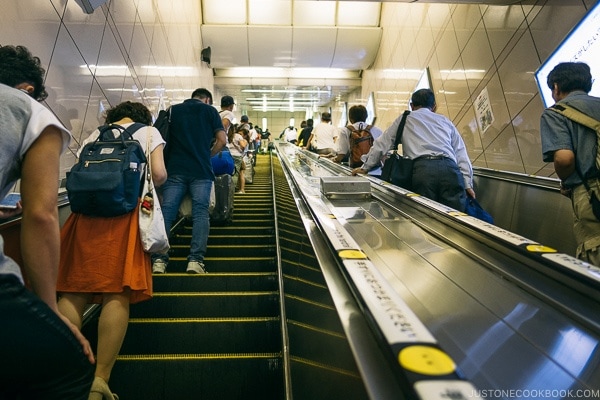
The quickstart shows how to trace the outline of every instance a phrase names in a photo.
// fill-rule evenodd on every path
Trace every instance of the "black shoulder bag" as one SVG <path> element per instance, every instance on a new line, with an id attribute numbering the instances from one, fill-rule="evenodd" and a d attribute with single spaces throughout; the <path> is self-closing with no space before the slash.
<path id="1" fill-rule="evenodd" d="M 410 111 L 406 110 L 403 114 L 397 133 L 392 153 L 385 161 L 384 166 L 383 164 L 381 179 L 406 189 L 411 190 L 412 180 L 413 160 L 399 155 L 397 151 L 398 145 L 402 143 L 402 137 L 406 119 Z"/>

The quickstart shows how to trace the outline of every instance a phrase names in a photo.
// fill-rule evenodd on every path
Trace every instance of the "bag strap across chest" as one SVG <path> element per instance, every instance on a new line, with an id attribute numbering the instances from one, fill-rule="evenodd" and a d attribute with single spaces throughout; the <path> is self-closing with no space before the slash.
<path id="1" fill-rule="evenodd" d="M 599 121 L 580 111 L 566 104 L 556 104 L 547 109 L 560 114 L 573 121 L 581 125 L 589 128 L 595 131 L 597 138 L 596 167 L 600 170 L 600 121 Z M 587 191 L 590 192 L 591 188 L 583 175 L 575 159 L 575 169 Z"/>

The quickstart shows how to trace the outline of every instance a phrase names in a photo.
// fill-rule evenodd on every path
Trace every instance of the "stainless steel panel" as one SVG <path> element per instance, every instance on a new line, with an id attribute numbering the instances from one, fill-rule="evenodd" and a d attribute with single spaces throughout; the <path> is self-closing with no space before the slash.
<path id="1" fill-rule="evenodd" d="M 526 276 L 538 272 L 514 258 L 492 255 L 495 251 L 443 222 L 449 218 L 436 216 L 436 211 L 420 210 L 421 205 L 411 205 L 411 200 L 388 203 L 376 198 L 370 199 L 328 199 L 334 215 L 395 290 L 417 315 L 439 342 L 440 346 L 456 361 L 464 375 L 481 390 L 549 390 L 553 393 L 570 390 L 596 389 L 600 387 L 600 354 L 596 350 L 600 339 L 599 316 L 590 324 L 573 316 L 566 308 L 556 307 L 558 299 L 547 298 L 543 289 L 531 288 L 527 283 L 502 272 L 504 262 L 508 269 L 521 270 Z M 301 190 L 314 196 L 315 177 L 338 174 L 325 162 L 297 155 L 292 150 L 282 152 L 283 157 L 290 157 L 291 163 L 299 177 Z M 527 191 L 518 190 L 508 182 L 499 185 L 509 193 L 506 199 L 498 198 L 497 203 L 510 207 L 511 199 L 527 198 Z M 595 301 L 581 297 L 590 314 L 595 315 Z M 549 293 L 557 287 L 575 295 L 574 290 L 555 281 Z M 542 287 L 549 280 L 542 274 L 538 274 Z M 416 213 L 407 207 L 419 209 Z M 498 190 L 498 196 L 506 191 Z"/>
<path id="2" fill-rule="evenodd" d="M 359 176 L 332 176 L 330 177 L 321 177 L 320 179 L 321 191 L 325 196 L 335 198 L 370 197 L 371 191 L 371 186 L 368 180 Z"/>
<path id="3" fill-rule="evenodd" d="M 485 209 L 493 215 L 495 224 L 506 229 L 573 256 L 575 255 L 576 243 L 573 232 L 573 214 L 570 200 L 558 192 L 558 181 L 495 171 L 493 175 L 488 172 L 476 175 L 475 184 L 479 201 Z"/>

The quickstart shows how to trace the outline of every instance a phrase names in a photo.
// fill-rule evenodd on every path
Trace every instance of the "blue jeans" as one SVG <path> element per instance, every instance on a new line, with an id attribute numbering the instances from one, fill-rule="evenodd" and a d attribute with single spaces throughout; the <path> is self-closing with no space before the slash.
<path id="1" fill-rule="evenodd" d="M 187 257 L 188 261 L 196 261 L 203 262 L 206 253 L 208 237 L 210 228 L 209 211 L 208 211 L 212 181 L 181 175 L 170 175 L 165 183 L 161 188 L 162 196 L 162 201 L 161 206 L 165 223 L 166 231 L 169 232 L 178 215 L 180 205 L 184 196 L 189 193 L 192 199 L 192 237 L 189 256 Z M 168 263 L 168 254 L 153 254 L 152 260 L 161 259 Z"/>
<path id="2" fill-rule="evenodd" d="M 47 400 L 59 400 L 70 399 L 87 400 L 94 375 L 95 367 L 87 360 L 81 345 L 63 321 L 41 300 L 23 286 L 15 275 L 7 274 L 0 274 L 0 366 L 0 399 Z"/>

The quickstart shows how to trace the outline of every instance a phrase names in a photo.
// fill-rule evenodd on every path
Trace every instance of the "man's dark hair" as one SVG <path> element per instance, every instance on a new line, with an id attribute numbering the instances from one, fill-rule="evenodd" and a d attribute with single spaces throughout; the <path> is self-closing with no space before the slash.
<path id="1" fill-rule="evenodd" d="M 331 121 L 331 114 L 329 112 L 325 112 L 321 114 L 321 119 L 324 121 Z"/>
<path id="2" fill-rule="evenodd" d="M 212 106 L 213 100 L 212 93 L 208 90 L 204 88 L 197 88 L 192 94 L 191 98 L 193 98 L 202 100 L 208 98 L 209 100 L 209 104 L 211 104 Z"/>
<path id="3" fill-rule="evenodd" d="M 351 123 L 360 122 L 365 122 L 367 118 L 368 114 L 368 112 L 365 106 L 361 105 L 355 105 L 350 108 L 348 113 L 349 119 Z"/>
<path id="4" fill-rule="evenodd" d="M 425 89 L 420 89 L 414 92 L 411 97 L 411 103 L 413 107 L 421 107 L 426 108 L 433 109 L 435 105 L 435 95 L 431 89 L 423 88 Z"/>
<path id="5" fill-rule="evenodd" d="M 113 123 L 122 119 L 128 117 L 134 121 L 146 125 L 152 125 L 152 115 L 146 106 L 142 103 L 126 101 L 110 109 L 106 113 L 106 117 L 105 122 L 108 124 Z"/>
<path id="6" fill-rule="evenodd" d="M 25 82 L 30 84 L 34 87 L 34 91 L 29 95 L 38 101 L 43 101 L 48 97 L 43 82 L 45 74 L 44 68 L 42 68 L 40 59 L 32 55 L 26 47 L 8 45 L 6 46 L 0 46 L 0 82 L 8 86 L 13 87 Z"/>
<path id="7" fill-rule="evenodd" d="M 307 119 L 306 124 L 307 122 L 307 127 L 313 127 L 314 123 L 314 121 L 311 117 L 311 119 Z"/>
<path id="8" fill-rule="evenodd" d="M 592 78 L 590 68 L 587 64 L 579 62 L 565 62 L 557 64 L 547 77 L 547 85 L 552 91 L 554 88 L 554 84 L 557 84 L 559 91 L 563 93 L 569 93 L 576 90 L 582 90 L 588 94 L 592 87 Z"/>

